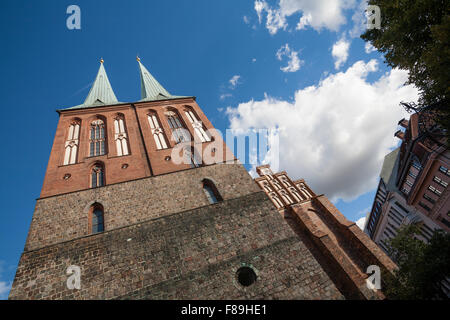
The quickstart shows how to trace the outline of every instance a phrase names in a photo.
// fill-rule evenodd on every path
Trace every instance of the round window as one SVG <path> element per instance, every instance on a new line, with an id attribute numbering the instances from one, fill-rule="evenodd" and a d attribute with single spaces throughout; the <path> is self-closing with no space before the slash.
<path id="1" fill-rule="evenodd" d="M 253 269 L 249 267 L 242 267 L 238 269 L 236 273 L 238 282 L 243 286 L 246 287 L 251 285 L 256 281 L 257 277 L 257 276 Z"/>

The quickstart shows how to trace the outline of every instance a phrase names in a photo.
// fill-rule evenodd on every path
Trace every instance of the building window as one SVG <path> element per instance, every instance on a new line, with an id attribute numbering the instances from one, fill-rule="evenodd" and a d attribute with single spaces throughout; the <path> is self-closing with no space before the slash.
<path id="1" fill-rule="evenodd" d="M 447 168 L 443 166 L 440 166 L 439 170 L 443 173 L 449 175 L 450 175 L 450 170 Z"/>
<path id="2" fill-rule="evenodd" d="M 408 185 L 410 187 L 414 186 L 413 185 L 413 183 L 408 180 L 405 181 L 406 185 Z"/>
<path id="3" fill-rule="evenodd" d="M 105 145 L 106 141 L 105 134 L 105 128 L 104 123 L 102 120 L 98 119 L 91 123 L 90 138 L 90 156 L 95 156 L 104 155 L 105 153 Z"/>
<path id="4" fill-rule="evenodd" d="M 125 128 L 124 116 L 120 113 L 115 119 L 114 121 L 115 137 L 117 152 L 118 157 L 119 156 L 124 156 L 129 154 L 129 150 L 128 146 L 127 135 Z"/>
<path id="5" fill-rule="evenodd" d="M 79 121 L 75 121 L 70 125 L 67 138 L 65 145 L 65 148 L 64 165 L 72 164 L 76 163 L 77 158 L 77 154 L 79 143 L 80 122 Z"/>
<path id="6" fill-rule="evenodd" d="M 216 187 L 214 183 L 211 181 L 207 179 L 206 179 L 204 180 L 203 181 L 203 189 L 207 198 L 211 205 L 212 204 L 213 204 L 223 201 L 223 200 Z"/>
<path id="7" fill-rule="evenodd" d="M 105 231 L 104 230 L 104 212 L 103 207 L 99 204 L 97 203 L 92 206 L 91 211 L 91 217 L 90 222 L 92 235 L 93 234 Z"/>
<path id="8" fill-rule="evenodd" d="M 431 208 L 429 207 L 421 201 L 420 200 L 419 205 L 427 211 L 431 211 Z"/>
<path id="9" fill-rule="evenodd" d="M 104 169 L 102 165 L 98 164 L 95 164 L 91 171 L 91 188 L 93 188 L 100 187 L 105 185 Z"/>
<path id="10" fill-rule="evenodd" d="M 161 126 L 156 113 L 152 112 L 148 114 L 148 119 L 151 130 L 156 146 L 158 150 L 168 148 L 166 140 L 164 134 L 164 132 Z"/>
<path id="11" fill-rule="evenodd" d="M 450 228 L 450 221 L 444 218 L 443 219 L 442 217 L 441 222 L 449 228 Z"/>
<path id="12" fill-rule="evenodd" d="M 410 171 L 409 170 L 408 175 L 414 179 L 418 178 L 417 177 L 417 175 Z"/>
<path id="13" fill-rule="evenodd" d="M 426 194 L 424 194 L 423 197 L 425 199 L 431 203 L 434 204 L 436 201 L 428 195 Z"/>
<path id="14" fill-rule="evenodd" d="M 176 143 L 191 141 L 190 135 L 189 132 L 182 123 L 182 122 L 177 113 L 173 111 L 167 111 L 166 114 L 167 120 L 170 127 L 172 131 L 172 137 Z"/>
<path id="15" fill-rule="evenodd" d="M 257 278 L 257 276 L 255 272 L 252 268 L 246 266 L 239 268 L 236 273 L 236 276 L 237 280 L 242 286 L 247 287 L 251 285 L 256 282 Z"/>
<path id="16" fill-rule="evenodd" d="M 194 148 L 186 146 L 184 148 L 184 160 L 186 164 L 190 164 L 191 169 L 192 168 L 196 168 L 201 166 L 202 165 L 202 161 L 200 156 L 199 156 L 198 152 L 196 152 Z"/>
<path id="17" fill-rule="evenodd" d="M 416 160 L 415 160 L 412 165 L 413 165 L 413 167 L 420 171 L 422 168 L 421 163 Z"/>
<path id="18" fill-rule="evenodd" d="M 433 181 L 434 181 L 439 184 L 443 186 L 443 187 L 447 187 L 448 185 L 448 183 L 444 181 L 440 178 L 436 176 L 434 176 Z"/>
<path id="19" fill-rule="evenodd" d="M 427 188 L 434 193 L 439 196 L 443 193 L 442 192 L 438 190 L 438 189 L 431 185 Z"/>
<path id="20" fill-rule="evenodd" d="M 202 142 L 206 142 L 211 141 L 211 137 L 206 132 L 202 123 L 198 118 L 192 109 L 190 107 L 185 110 L 185 113 L 191 124 L 194 129 L 194 131 L 200 140 Z"/>

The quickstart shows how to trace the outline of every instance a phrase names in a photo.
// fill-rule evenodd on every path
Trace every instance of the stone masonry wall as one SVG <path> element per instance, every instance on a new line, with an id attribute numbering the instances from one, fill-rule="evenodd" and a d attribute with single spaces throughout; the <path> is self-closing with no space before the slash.
<path id="1" fill-rule="evenodd" d="M 89 208 L 96 202 L 104 206 L 104 222 L 106 231 L 170 214 L 195 208 L 209 204 L 202 187 L 202 180 L 208 178 L 213 181 L 224 200 L 235 198 L 259 191 L 259 189 L 241 164 L 218 164 L 214 165 L 131 181 L 46 198 L 38 199 L 26 243 L 25 251 L 31 250 L 91 234 L 88 225 Z"/>
<path id="2" fill-rule="evenodd" d="M 152 220 L 26 252 L 22 255 L 9 299 L 231 299 L 261 299 L 266 298 L 289 299 L 344 299 L 341 294 L 310 252 L 281 217 L 267 196 L 262 191 L 227 199 L 223 202 L 165 216 L 153 215 Z M 236 270 L 244 264 L 252 266 L 259 277 L 254 284 L 245 288 L 236 282 Z M 69 290 L 66 286 L 66 268 L 71 265 L 81 266 L 81 290 Z M 229 196 L 232 192 L 223 190 L 223 194 Z"/>

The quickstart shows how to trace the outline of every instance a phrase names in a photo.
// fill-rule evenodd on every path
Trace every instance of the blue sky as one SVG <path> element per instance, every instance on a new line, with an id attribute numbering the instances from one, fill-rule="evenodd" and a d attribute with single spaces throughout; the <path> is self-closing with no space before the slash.
<path id="1" fill-rule="evenodd" d="M 176 95 L 193 95 L 212 123 L 222 132 L 227 128 L 280 128 L 280 169 L 285 170 L 294 178 L 305 178 L 317 193 L 325 193 L 350 220 L 356 221 L 365 215 L 372 202 L 383 158 L 397 143 L 393 137 L 397 121 L 405 115 L 397 103 L 414 99 L 418 93 L 411 87 L 402 87 L 407 74 L 387 68 L 380 53 L 369 50 L 358 36 L 362 29 L 364 1 L 353 0 L 212 1 L 208 0 L 184 1 L 63 1 L 59 0 L 31 1 L 2 0 L 0 4 L 1 66 L 0 87 L 4 138 L 1 161 L 3 169 L 1 173 L 3 209 L 0 216 L 0 299 L 6 296 L 25 242 L 36 200 L 39 196 L 58 119 L 56 109 L 77 105 L 83 102 L 96 75 L 101 57 L 105 60 L 105 67 L 112 86 L 119 101 L 136 101 L 140 99 L 140 81 L 135 56 L 140 55 L 142 62 L 169 92 Z M 81 30 L 69 30 L 66 26 L 66 9 L 73 3 L 81 8 Z"/>

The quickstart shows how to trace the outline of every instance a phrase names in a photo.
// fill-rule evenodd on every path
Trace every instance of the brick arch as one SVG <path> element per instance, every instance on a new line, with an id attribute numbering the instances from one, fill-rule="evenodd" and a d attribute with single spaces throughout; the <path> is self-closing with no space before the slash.
<path id="1" fill-rule="evenodd" d="M 88 156 L 91 156 L 91 143 L 90 145 L 91 137 L 91 126 L 93 122 L 97 120 L 101 120 L 103 122 L 104 140 L 104 155 L 108 154 L 109 150 L 108 145 L 109 143 L 108 124 L 107 118 L 103 115 L 99 114 L 95 114 L 87 118 L 87 124 L 86 129 L 87 139 L 86 137 L 87 143 L 87 152 Z"/>
<path id="2" fill-rule="evenodd" d="M 107 185 L 106 184 L 106 167 L 104 161 L 94 160 L 88 164 L 88 184 L 89 188 L 92 188 L 92 169 L 93 171 L 94 167 L 99 166 L 102 168 L 103 174 L 103 186 Z"/>
<path id="3" fill-rule="evenodd" d="M 88 220 L 88 234 L 92 234 L 92 228 L 93 214 L 96 209 L 100 209 L 102 213 L 103 227 L 103 231 L 106 231 L 106 225 L 105 218 L 106 216 L 104 206 L 102 203 L 102 202 L 97 201 L 93 201 L 89 206 L 87 210 Z"/>
<path id="4" fill-rule="evenodd" d="M 217 187 L 217 184 L 213 179 L 209 178 L 203 178 L 201 181 L 202 188 L 205 193 L 207 193 L 205 186 L 209 188 L 212 192 L 218 203 L 219 202 L 223 201 L 223 198 Z M 208 195 L 207 196 L 209 199 Z"/>

